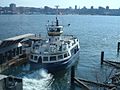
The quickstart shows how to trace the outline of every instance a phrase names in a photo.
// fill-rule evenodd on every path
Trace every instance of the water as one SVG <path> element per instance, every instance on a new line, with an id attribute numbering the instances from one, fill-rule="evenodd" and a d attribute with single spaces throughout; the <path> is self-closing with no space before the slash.
<path id="1" fill-rule="evenodd" d="M 59 18 L 65 26 L 66 25 L 70 23 L 71 24 L 70 28 L 66 27 L 64 33 L 68 34 L 72 34 L 76 36 L 80 39 L 80 47 L 81 45 L 80 53 L 80 57 L 79 62 L 76 69 L 76 76 L 89 80 L 92 80 L 101 82 L 105 82 L 107 77 L 113 68 L 114 67 L 105 66 L 101 67 L 100 62 L 100 53 L 101 51 L 105 51 L 105 58 L 115 58 L 115 60 L 119 60 L 120 59 L 116 54 L 117 42 L 119 41 L 120 35 L 120 17 L 118 16 L 95 16 L 67 15 L 62 15 L 64 16 L 59 16 Z M 46 30 L 45 25 L 46 25 L 48 20 L 50 20 L 50 21 L 55 19 L 55 16 L 49 15 L 1 15 L 0 18 L 0 39 L 3 39 L 14 36 L 27 33 L 41 33 L 45 35 L 46 34 Z M 17 72 L 16 74 L 16 70 L 13 70 L 16 76 L 21 77 L 23 78 L 24 90 L 67 90 L 69 89 L 70 81 L 70 76 L 69 71 L 65 72 L 66 73 L 61 73 L 54 75 L 50 73 L 48 73 L 43 70 L 29 71 L 29 66 L 22 67 L 22 69 L 23 69 L 21 73 Z M 95 87 L 91 87 L 91 89 L 96 89 Z M 79 90 L 79 88 L 75 88 L 75 90 Z"/>

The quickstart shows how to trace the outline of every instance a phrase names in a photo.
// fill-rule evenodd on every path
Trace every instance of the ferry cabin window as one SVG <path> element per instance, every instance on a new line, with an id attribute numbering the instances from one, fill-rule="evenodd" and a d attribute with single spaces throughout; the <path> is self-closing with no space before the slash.
<path id="1" fill-rule="evenodd" d="M 51 56 L 50 59 L 50 61 L 55 61 L 56 60 L 56 56 Z"/>
<path id="2" fill-rule="evenodd" d="M 75 55 L 79 49 L 78 47 L 79 46 L 75 47 L 74 52 Z"/>
<path id="3" fill-rule="evenodd" d="M 69 52 L 68 55 L 69 56 L 70 56 Z"/>
<path id="4" fill-rule="evenodd" d="M 42 57 L 40 56 L 38 60 L 38 63 L 42 63 Z"/>
<path id="5" fill-rule="evenodd" d="M 34 60 L 37 60 L 37 56 L 34 56 Z"/>
<path id="6" fill-rule="evenodd" d="M 74 55 L 74 49 L 71 50 L 71 55 Z"/>
<path id="7" fill-rule="evenodd" d="M 65 53 L 64 56 L 65 59 L 67 57 L 67 53 Z"/>
<path id="8" fill-rule="evenodd" d="M 33 55 L 31 55 L 31 59 L 33 59 Z"/>
<path id="9" fill-rule="evenodd" d="M 63 59 L 63 55 L 59 55 L 58 58 L 59 59 Z"/>
<path id="10" fill-rule="evenodd" d="M 77 44 L 77 46 L 77 52 L 79 49 Z"/>
<path id="11" fill-rule="evenodd" d="M 57 32 L 60 32 L 60 28 L 57 28 Z"/>
<path id="12" fill-rule="evenodd" d="M 74 54 L 76 54 L 77 50 L 78 49 L 74 49 Z"/>
<path id="13" fill-rule="evenodd" d="M 62 46 L 59 46 L 59 51 L 62 51 Z"/>
<path id="14" fill-rule="evenodd" d="M 43 61 L 48 61 L 48 57 L 43 57 Z"/>
<path id="15" fill-rule="evenodd" d="M 52 32 L 56 31 L 52 28 L 49 28 L 50 33 L 51 32 Z"/>

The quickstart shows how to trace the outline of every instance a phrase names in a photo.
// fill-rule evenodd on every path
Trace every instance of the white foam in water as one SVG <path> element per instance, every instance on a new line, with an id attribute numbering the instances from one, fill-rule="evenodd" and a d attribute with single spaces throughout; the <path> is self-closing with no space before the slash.
<path id="1" fill-rule="evenodd" d="M 52 80 L 52 75 L 47 73 L 44 69 L 43 69 L 36 71 L 23 77 L 23 90 L 49 90 L 50 89 L 49 85 L 51 80 Z"/>
<path id="2" fill-rule="evenodd" d="M 44 69 L 40 69 L 40 73 L 41 77 L 45 78 L 46 76 L 47 78 L 48 74 L 46 70 Z"/>

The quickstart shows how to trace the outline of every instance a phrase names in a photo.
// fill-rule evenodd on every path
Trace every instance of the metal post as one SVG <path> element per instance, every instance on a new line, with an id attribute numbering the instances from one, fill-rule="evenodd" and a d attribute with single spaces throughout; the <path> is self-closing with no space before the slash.
<path id="1" fill-rule="evenodd" d="M 104 58 L 104 51 L 102 51 L 101 54 L 101 66 L 103 64 Z"/>
<path id="2" fill-rule="evenodd" d="M 73 65 L 71 68 L 71 85 L 75 84 L 74 83 L 75 71 L 75 67 Z"/>

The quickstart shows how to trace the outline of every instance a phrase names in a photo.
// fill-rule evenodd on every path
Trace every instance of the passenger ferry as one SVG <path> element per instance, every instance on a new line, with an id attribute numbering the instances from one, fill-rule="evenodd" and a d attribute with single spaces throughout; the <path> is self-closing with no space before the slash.
<path id="1" fill-rule="evenodd" d="M 56 20 L 55 23 L 53 23 L 50 25 L 45 26 L 47 27 L 47 36 L 45 37 L 40 36 L 42 35 L 36 36 L 33 38 L 31 38 L 32 44 L 30 52 L 30 64 L 34 65 L 34 67 L 36 67 L 41 66 L 49 71 L 54 71 L 66 69 L 70 67 L 75 64 L 76 60 L 77 61 L 79 57 L 79 52 L 80 48 L 79 41 L 77 38 L 72 35 L 63 35 L 63 30 L 64 26 L 63 25 L 59 25 L 59 21 L 58 20 L 56 16 Z M 70 25 L 69 23 L 68 26 Z"/>

